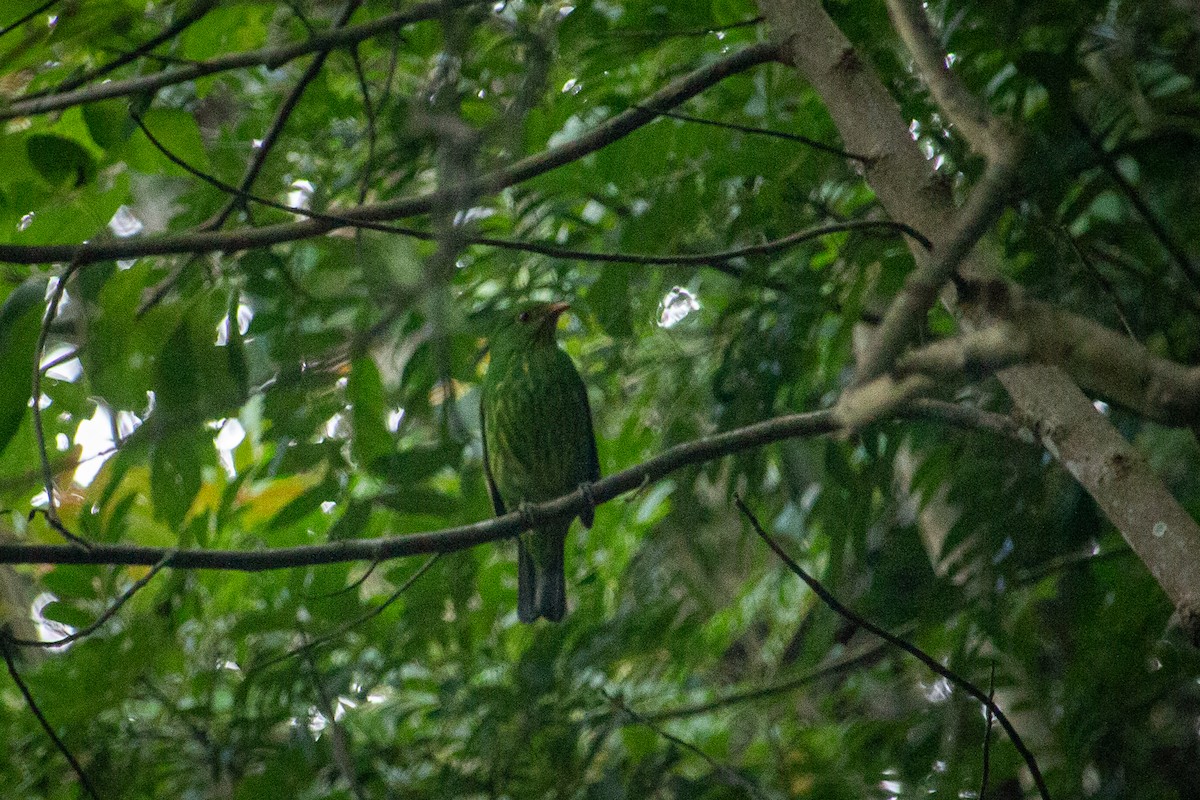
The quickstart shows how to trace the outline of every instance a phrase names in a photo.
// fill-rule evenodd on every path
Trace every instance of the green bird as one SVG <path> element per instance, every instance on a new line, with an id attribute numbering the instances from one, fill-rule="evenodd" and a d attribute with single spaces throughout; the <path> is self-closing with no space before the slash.
<path id="1" fill-rule="evenodd" d="M 485 474 L 495 514 L 500 515 L 523 506 L 551 500 L 599 479 L 600 472 L 592 419 L 585 386 L 569 356 L 556 345 L 557 319 L 570 307 L 567 303 L 529 304 L 514 310 L 502 321 L 489 340 L 490 362 L 481 391 L 481 419 Z M 540 617 L 557 622 L 563 618 L 566 606 L 564 562 L 564 544 L 572 519 L 565 519 L 522 533 L 518 539 L 518 618 L 528 624 Z M 590 529 L 594 513 L 590 507 L 579 515 L 584 526 Z"/>

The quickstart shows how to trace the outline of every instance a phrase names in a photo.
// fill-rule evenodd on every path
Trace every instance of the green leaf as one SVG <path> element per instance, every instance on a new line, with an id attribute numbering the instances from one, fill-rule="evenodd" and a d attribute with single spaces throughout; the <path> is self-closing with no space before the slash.
<path id="1" fill-rule="evenodd" d="M 127 104 L 117 100 L 108 100 L 83 106 L 82 113 L 89 134 L 96 145 L 106 150 L 114 148 L 128 139 L 137 128 L 130 115 Z"/>
<path id="2" fill-rule="evenodd" d="M 44 606 L 41 611 L 42 616 L 49 620 L 61 623 L 77 629 L 86 627 L 94 622 L 94 616 L 70 604 L 59 601 L 52 601 Z"/>
<path id="3" fill-rule="evenodd" d="M 425 486 L 406 486 L 383 493 L 376 499 L 378 503 L 394 510 L 406 513 L 418 513 L 440 515 L 451 514 L 458 506 L 458 498 Z"/>
<path id="4" fill-rule="evenodd" d="M 630 281 L 634 273 L 632 268 L 627 265 L 612 264 L 605 267 L 598 280 L 589 287 L 586 296 L 589 307 L 606 332 L 617 338 L 626 338 L 633 335 L 630 304 Z"/>
<path id="5" fill-rule="evenodd" d="M 406 486 L 422 482 L 445 467 L 456 468 L 461 464 L 462 448 L 450 443 L 445 443 L 437 446 L 415 447 L 398 452 L 393 452 L 371 463 L 371 471 L 383 478 L 400 486 Z"/>
<path id="6" fill-rule="evenodd" d="M 356 538 L 364 531 L 370 519 L 372 503 L 361 500 L 354 500 L 346 504 L 342 514 L 330 529 L 328 536 L 330 541 L 337 541 Z"/>
<path id="7" fill-rule="evenodd" d="M 151 458 L 151 494 L 154 504 L 155 516 L 177 530 L 181 528 L 201 485 L 203 462 L 211 459 L 213 447 L 211 440 L 202 429 L 170 433 L 154 443 Z"/>
<path id="8" fill-rule="evenodd" d="M 155 393 L 158 407 L 168 414 L 181 413 L 191 419 L 200 420 L 224 416 L 245 401 L 248 393 L 247 371 L 242 343 L 236 320 L 236 300 L 228 306 L 217 292 L 196 300 L 174 330 L 158 358 L 155 379 Z M 218 326 L 224 331 L 225 342 L 218 345 Z"/>
<path id="9" fill-rule="evenodd" d="M 207 172 L 212 169 L 194 116 L 182 110 L 168 109 L 151 109 L 142 116 L 143 123 L 158 142 L 170 153 L 193 168 Z M 188 171 L 172 163 L 140 130 L 119 149 L 119 153 L 129 166 L 143 173 L 179 176 L 189 176 Z"/>
<path id="10" fill-rule="evenodd" d="M 84 147 L 73 140 L 50 134 L 33 134 L 26 139 L 27 154 L 30 162 L 47 183 L 54 187 L 78 187 L 90 182 L 95 176 L 96 165 L 92 157 Z"/>
<path id="11" fill-rule="evenodd" d="M 347 396 L 351 405 L 352 441 L 352 453 L 360 464 L 369 465 L 393 452 L 394 448 L 392 437 L 386 426 L 387 409 L 382 380 L 377 367 L 370 356 L 356 358 L 352 363 L 347 385 Z"/>
<path id="12" fill-rule="evenodd" d="M 0 310 L 0 453 L 6 447 L 16 433 L 29 405 L 32 392 L 33 360 L 45 306 L 46 281 L 35 279 L 22 284 L 9 294 Z"/>
<path id="13" fill-rule="evenodd" d="M 327 479 L 305 491 L 297 497 L 289 502 L 272 517 L 268 524 L 268 528 L 273 529 L 283 528 L 298 522 L 318 510 L 324 502 L 333 500 L 338 497 L 339 489 L 336 480 Z"/>

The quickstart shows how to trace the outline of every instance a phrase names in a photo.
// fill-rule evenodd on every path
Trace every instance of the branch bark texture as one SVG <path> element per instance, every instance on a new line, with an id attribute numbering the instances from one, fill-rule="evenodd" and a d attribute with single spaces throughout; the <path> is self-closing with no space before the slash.
<path id="1" fill-rule="evenodd" d="M 1198 570 L 1200 566 L 1200 529 L 1148 468 L 1130 468 L 1141 463 L 1110 423 L 1091 406 L 1075 384 L 1061 371 L 1040 365 L 1002 370 L 1000 380 L 1031 426 L 1038 430 L 1064 432 L 1042 440 L 1053 443 L 1060 434 L 1067 438 L 1051 451 L 1097 501 L 1187 619 L 1195 618 Z M 930 237 L 936 254 L 947 244 L 944 231 L 963 231 L 962 213 L 952 204 L 947 187 L 940 181 L 909 134 L 909 127 L 889 93 L 816 0 L 761 0 L 761 7 L 775 37 L 784 44 L 786 56 L 823 99 L 849 150 L 870 157 L 864 176 L 891 217 L 915 227 Z M 999 282 L 998 253 L 985 245 L 964 256 L 961 274 L 989 283 Z M 1145 379 L 1133 383 L 1131 395 L 1146 388 Z M 1069 358 L 1071 354 L 1059 352 L 1056 357 Z"/>

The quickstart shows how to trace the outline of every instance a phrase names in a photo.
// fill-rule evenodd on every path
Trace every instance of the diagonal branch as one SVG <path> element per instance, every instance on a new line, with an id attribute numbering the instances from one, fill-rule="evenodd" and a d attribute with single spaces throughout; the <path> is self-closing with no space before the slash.
<path id="1" fill-rule="evenodd" d="M 932 28 L 924 4 L 918 0 L 887 0 L 889 15 L 895 28 L 907 47 L 938 106 L 961 132 L 970 146 L 993 162 L 1003 159 L 1011 146 L 1008 141 L 1009 135 L 991 114 L 984 103 L 963 84 L 950 68 L 946 54 L 942 49 Z"/>
<path id="2" fill-rule="evenodd" d="M 888 220 L 849 220 L 812 227 L 771 241 L 713 252 L 697 252 L 668 255 L 642 253 L 582 251 L 541 242 L 530 242 L 475 235 L 461 237 L 464 244 L 488 246 L 512 251 L 527 252 L 558 258 L 599 263 L 619 263 L 652 266 L 705 266 L 740 279 L 753 278 L 750 270 L 732 263 L 749 257 L 776 253 L 822 236 L 852 231 L 890 230 L 906 235 L 927 249 L 931 246 L 928 240 L 916 230 L 905 224 Z M 251 202 L 307 218 L 335 223 L 343 226 L 401 235 L 424 241 L 434 241 L 438 235 L 434 232 L 386 223 L 361 221 L 345 215 L 321 212 L 277 202 L 231 185 L 194 167 L 169 150 L 148 127 L 140 116 L 132 112 L 131 117 L 153 146 L 174 164 L 206 183 L 244 202 Z M 792 288 L 780 281 L 768 278 L 760 281 L 762 285 L 786 293 Z"/>
<path id="3" fill-rule="evenodd" d="M 763 528 L 760 522 L 738 494 L 733 498 L 738 508 L 748 520 L 756 533 L 788 567 L 797 576 L 833 611 L 848 621 L 911 655 L 936 674 L 944 678 L 984 705 L 1006 732 L 1014 747 L 1022 757 L 1029 770 L 1043 800 L 1049 800 L 1049 792 L 1035 758 L 1007 717 L 990 696 L 972 683 L 947 667 L 916 646 L 882 628 L 845 606 L 822 584 L 803 570 Z"/>
<path id="4" fill-rule="evenodd" d="M 677 112 L 661 112 L 662 116 L 682 121 L 726 129 L 763 137 L 775 138 L 798 143 L 813 149 L 850 160 L 861 162 L 868 161 L 866 157 L 854 154 L 836 147 L 802 135 L 710 119 Z"/>
<path id="5" fill-rule="evenodd" d="M 622 111 L 576 139 L 484 175 L 467 188 L 472 195 L 494 193 L 584 157 L 624 137 L 657 118 L 660 112 L 677 106 L 725 78 L 751 68 L 777 60 L 781 48 L 774 42 L 756 44 L 681 76 L 648 98 L 641 106 Z M 22 245 L 0 244 L 0 262 L 29 264 L 78 260 L 81 265 L 106 260 L 184 253 L 193 254 L 258 248 L 320 235 L 345 226 L 345 222 L 311 219 L 232 231 L 182 233 L 136 239 L 95 241 L 82 244 L 52 245 Z M 445 200 L 446 189 L 346 210 L 340 215 L 355 223 L 393 220 L 425 214 Z"/>
<path id="6" fill-rule="evenodd" d="M 144 56 L 148 55 L 157 47 L 173 39 L 186 29 L 200 20 L 217 5 L 218 0 L 196 0 L 190 8 L 163 31 L 132 50 L 97 68 L 69 78 L 56 86 L 28 94 L 25 99 L 30 99 L 53 95 L 62 95 L 94 81 Z"/>
<path id="7" fill-rule="evenodd" d="M 1015 171 L 1019 151 L 1014 147 L 1002 148 L 996 160 L 989 164 L 981 181 L 972 191 L 948 239 L 935 240 L 934 254 L 925 258 L 918 258 L 918 267 L 906 278 L 903 288 L 888 308 L 859 366 L 855 382 L 861 384 L 890 370 L 899 356 L 914 337 L 924 317 L 937 299 L 943 286 L 955 276 L 960 265 L 1002 212 Z"/>
<path id="8" fill-rule="evenodd" d="M 11 23 L 0 29 L 0 36 L 3 36 L 18 28 L 39 15 L 47 11 L 61 0 L 47 0 L 39 6 L 35 7 L 19 18 Z"/>
<path id="9" fill-rule="evenodd" d="M 666 740 L 698 757 L 706 763 L 731 786 L 741 787 L 753 800 L 765 800 L 762 790 L 753 782 L 741 773 L 719 761 L 694 744 L 669 732 L 647 716 L 635 711 L 619 696 L 600 687 L 599 692 L 613 706 L 636 723 L 648 728 Z"/>
<path id="10" fill-rule="evenodd" d="M 1051 450 L 1121 532 L 1177 607 L 1183 626 L 1194 640 L 1200 640 L 1200 529 L 1135 450 L 1090 403 L 1068 377 L 1056 369 L 1042 366 L 1019 366 L 1000 371 L 997 375 L 1030 428 L 1041 431 Z M 863 62 L 817 0 L 759 0 L 773 29 L 784 40 L 788 57 L 822 97 L 849 150 L 879 156 L 865 166 L 865 176 L 889 215 L 926 232 L 954 226 L 958 213 L 913 140 L 897 105 L 877 76 Z M 963 274 L 996 282 L 1000 255 L 994 247 L 980 247 L 966 257 Z"/>
<path id="11" fill-rule="evenodd" d="M 69 92 L 19 100 L 0 107 L 0 121 L 42 114 L 102 100 L 155 92 L 160 89 L 226 71 L 259 66 L 276 69 L 299 57 L 340 47 L 346 47 L 418 22 L 434 19 L 448 9 L 482 4 L 480 0 L 427 0 L 411 7 L 356 26 L 322 32 L 300 42 L 231 54 L 207 61 L 122 80 L 107 82 Z"/>
<path id="12" fill-rule="evenodd" d="M 6 633 L 0 630 L 0 651 L 10 676 L 17 686 L 30 710 L 55 746 L 67 760 L 84 790 L 94 800 L 99 800 L 99 795 L 80 763 L 56 732 L 53 726 L 41 711 L 28 687 L 18 672 L 9 640 Z"/>
<path id="13" fill-rule="evenodd" d="M 146 586 L 163 568 L 168 566 L 176 551 L 171 550 L 142 577 L 129 586 L 124 592 L 89 625 L 61 638 L 49 641 L 20 639 L 15 637 L 9 638 L 12 643 L 19 646 L 51 649 L 64 646 L 92 634 L 116 614 L 138 591 Z"/>
<path id="14" fill-rule="evenodd" d="M 295 85 L 281 104 L 270 126 L 252 152 L 251 159 L 238 186 L 240 192 L 250 192 L 269 155 L 308 86 L 317 76 L 323 68 L 330 51 L 326 49 L 317 52 Z M 199 226 L 200 231 L 215 230 L 221 228 L 229 216 L 237 206 L 239 198 L 233 195 L 212 218 Z M 344 29 L 355 12 L 362 5 L 362 0 L 349 0 L 333 26 L 333 30 Z"/>

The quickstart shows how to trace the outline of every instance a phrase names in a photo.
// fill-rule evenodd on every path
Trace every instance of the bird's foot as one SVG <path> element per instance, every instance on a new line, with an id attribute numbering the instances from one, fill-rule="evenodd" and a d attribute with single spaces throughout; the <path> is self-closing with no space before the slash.
<path id="1" fill-rule="evenodd" d="M 527 502 L 523 501 L 518 504 L 516 511 L 521 517 L 524 526 L 526 530 L 534 528 L 536 524 L 536 520 L 532 511 L 532 506 Z"/>

